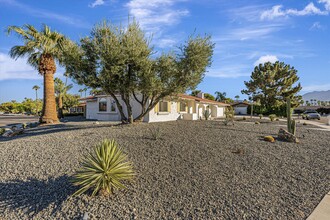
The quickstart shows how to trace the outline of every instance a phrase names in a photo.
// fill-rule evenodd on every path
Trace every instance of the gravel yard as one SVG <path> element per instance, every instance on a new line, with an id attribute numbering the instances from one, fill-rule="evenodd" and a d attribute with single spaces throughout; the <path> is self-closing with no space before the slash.
<path id="1" fill-rule="evenodd" d="M 308 130 L 309 126 L 298 125 L 297 132 L 301 144 L 295 144 L 278 141 L 271 143 L 263 141 L 263 136 L 268 135 L 276 136 L 281 122 L 265 123 L 257 125 L 252 122 L 236 122 L 234 126 L 226 126 L 220 121 L 179 121 L 173 122 L 124 126 L 111 126 L 107 123 L 77 122 L 35 128 L 18 137 L 10 139 L 0 138 L 0 219 L 81 219 L 87 211 L 90 219 L 306 219 L 311 213 L 326 193 L 330 191 L 330 133 L 326 131 Z M 115 138 L 133 163 L 137 176 L 133 182 L 128 184 L 128 190 L 115 192 L 111 197 L 92 197 L 88 195 L 69 197 L 77 189 L 70 184 L 70 178 L 79 166 L 79 159 L 104 138 Z M 151 138 L 150 129 L 160 128 L 161 138 L 156 141 Z M 241 148 L 245 152 L 241 154 L 232 153 Z"/>

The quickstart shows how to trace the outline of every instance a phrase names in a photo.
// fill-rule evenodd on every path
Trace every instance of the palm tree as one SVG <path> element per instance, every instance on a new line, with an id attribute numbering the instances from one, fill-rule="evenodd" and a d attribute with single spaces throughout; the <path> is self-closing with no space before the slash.
<path id="1" fill-rule="evenodd" d="M 84 89 L 79 89 L 78 91 L 80 94 L 81 99 L 82 97 L 82 92 L 84 92 Z"/>
<path id="2" fill-rule="evenodd" d="M 27 62 L 35 68 L 38 69 L 39 74 L 43 75 L 44 81 L 44 94 L 42 114 L 40 118 L 40 122 L 45 123 L 55 123 L 59 121 L 56 112 L 56 107 L 54 87 L 54 74 L 56 71 L 56 61 L 62 65 L 64 44 L 69 41 L 63 35 L 50 29 L 47 25 L 44 25 L 41 31 L 36 30 L 32 25 L 27 24 L 22 27 L 10 26 L 7 29 L 8 34 L 14 32 L 23 39 L 24 44 L 20 46 L 13 46 L 10 51 L 10 56 L 16 59 L 20 57 L 26 57 L 28 58 Z"/>
<path id="3" fill-rule="evenodd" d="M 66 94 L 68 90 L 70 90 L 73 86 L 72 84 L 66 85 L 65 85 L 61 79 L 56 77 L 54 81 L 55 85 L 55 93 L 57 97 L 58 110 L 58 114 L 59 118 L 63 118 L 63 99 Z"/>
<path id="4" fill-rule="evenodd" d="M 103 91 L 102 90 L 98 89 L 91 89 L 89 94 L 92 96 L 94 96 L 99 94 Z"/>
<path id="5" fill-rule="evenodd" d="M 65 72 L 63 75 L 66 77 L 65 81 L 65 85 L 67 85 L 67 82 L 70 75 L 68 72 Z"/>
<path id="6" fill-rule="evenodd" d="M 83 90 L 85 94 L 85 98 L 86 98 L 86 94 L 87 88 L 84 88 Z"/>
<path id="7" fill-rule="evenodd" d="M 38 90 L 41 88 L 37 85 L 35 85 L 35 87 L 34 85 L 32 89 L 36 91 L 36 115 L 38 115 L 38 94 L 37 90 Z"/>
<path id="8" fill-rule="evenodd" d="M 216 91 L 215 93 L 216 97 L 216 101 L 220 101 L 218 102 L 222 101 L 222 102 L 226 100 L 226 92 L 222 92 Z"/>

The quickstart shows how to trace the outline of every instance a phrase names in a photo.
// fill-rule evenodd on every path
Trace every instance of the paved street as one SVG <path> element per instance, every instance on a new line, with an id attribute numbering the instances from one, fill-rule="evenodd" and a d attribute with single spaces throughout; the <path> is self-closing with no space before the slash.
<path id="1" fill-rule="evenodd" d="M 0 127 L 4 126 L 8 126 L 14 124 L 20 123 L 37 122 L 39 118 L 35 116 L 17 115 L 0 115 Z"/>

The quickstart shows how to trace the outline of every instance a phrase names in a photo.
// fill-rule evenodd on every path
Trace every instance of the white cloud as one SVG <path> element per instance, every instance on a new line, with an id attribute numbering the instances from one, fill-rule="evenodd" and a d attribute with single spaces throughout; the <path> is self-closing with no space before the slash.
<path id="1" fill-rule="evenodd" d="M 156 32 L 161 30 L 165 26 L 169 26 L 178 23 L 182 17 L 189 15 L 189 11 L 185 9 L 175 9 L 174 6 L 177 2 L 184 1 L 182 0 L 177 1 L 173 0 L 131 0 L 125 5 L 129 10 L 130 15 L 131 15 L 138 21 L 142 28 L 148 31 Z"/>
<path id="2" fill-rule="evenodd" d="M 281 5 L 276 5 L 272 7 L 272 9 L 262 12 L 260 18 L 262 20 L 272 20 L 276 18 L 282 17 L 295 16 L 317 15 L 328 15 L 329 13 L 329 11 L 323 11 L 314 5 L 314 3 L 310 2 L 305 8 L 301 10 L 293 9 L 282 10 L 283 6 Z M 321 0 L 318 2 L 325 1 L 326 1 L 326 8 L 329 1 L 330 4 L 329 0 Z"/>
<path id="3" fill-rule="evenodd" d="M 11 58 L 6 54 L 0 52 L 0 80 L 15 79 L 40 79 L 41 75 L 38 75 L 38 71 L 32 68 L 31 66 L 27 64 L 25 59 L 19 59 L 15 60 Z"/>
<path id="4" fill-rule="evenodd" d="M 220 68 L 212 68 L 205 74 L 210 77 L 227 78 L 236 78 L 250 76 L 251 68 L 251 67 L 247 65 L 241 64 L 231 65 L 229 64 L 224 66 Z"/>
<path id="5" fill-rule="evenodd" d="M 324 3 L 324 5 L 326 9 L 326 10 L 330 11 L 330 0 L 321 0 L 317 1 L 320 3 Z"/>
<path id="6" fill-rule="evenodd" d="M 173 38 L 164 38 L 157 41 L 157 46 L 160 48 L 166 48 L 173 47 L 177 42 L 177 40 Z"/>
<path id="7" fill-rule="evenodd" d="M 232 29 L 227 35 L 223 35 L 220 37 L 213 38 L 213 41 L 217 42 L 238 40 L 242 41 L 249 40 L 259 40 L 262 38 L 266 38 L 272 35 L 272 33 L 276 32 L 282 29 L 283 28 L 283 24 L 278 23 L 276 24 L 263 24 L 253 25 L 241 28 Z"/>
<path id="8" fill-rule="evenodd" d="M 302 87 L 302 91 L 305 92 L 320 91 L 326 91 L 330 90 L 330 85 L 329 83 L 327 84 L 317 84 L 305 86 Z"/>
<path id="9" fill-rule="evenodd" d="M 312 26 L 311 25 L 310 30 L 314 30 L 322 29 L 326 28 L 319 23 L 321 22 L 314 22 Z"/>
<path id="10" fill-rule="evenodd" d="M 260 16 L 261 20 L 263 20 L 267 19 L 271 20 L 275 18 L 280 17 L 286 16 L 286 13 L 280 9 L 284 6 L 280 5 L 276 5 L 272 7 L 272 9 L 264 11 L 263 13 L 262 11 L 261 18 Z"/>
<path id="11" fill-rule="evenodd" d="M 275 63 L 277 60 L 278 62 L 278 60 L 277 56 L 271 55 L 264 55 L 266 56 L 261 56 L 254 64 L 254 66 L 256 66 L 260 64 L 263 64 L 267 62 Z"/>
<path id="12" fill-rule="evenodd" d="M 88 6 L 93 8 L 97 6 L 104 5 L 105 4 L 104 0 L 96 0 L 91 4 Z"/>

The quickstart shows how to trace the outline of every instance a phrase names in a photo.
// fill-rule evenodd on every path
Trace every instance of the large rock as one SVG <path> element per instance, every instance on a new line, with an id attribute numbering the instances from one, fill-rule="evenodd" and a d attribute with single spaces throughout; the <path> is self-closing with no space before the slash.
<path id="1" fill-rule="evenodd" d="M 8 130 L 1 136 L 6 137 L 11 137 L 16 136 L 22 134 L 23 134 L 24 130 L 25 129 L 18 129 L 14 130 Z"/>
<path id="2" fill-rule="evenodd" d="M 278 133 L 278 139 L 289 142 L 298 143 L 299 143 L 299 141 L 297 137 L 286 130 L 282 128 L 281 127 Z"/>

